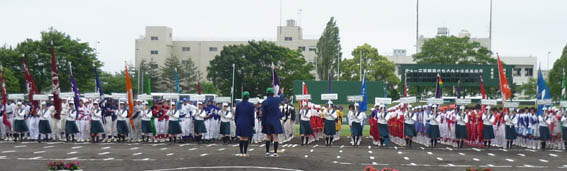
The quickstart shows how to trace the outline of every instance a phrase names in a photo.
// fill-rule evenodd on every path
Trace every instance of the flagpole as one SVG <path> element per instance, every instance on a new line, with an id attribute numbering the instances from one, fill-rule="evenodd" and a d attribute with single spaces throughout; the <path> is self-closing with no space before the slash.
<path id="1" fill-rule="evenodd" d="M 232 105 L 234 108 L 234 94 L 235 78 L 235 65 L 233 62 L 232 67 L 232 75 L 233 75 L 232 79 L 231 94 L 231 99 Z"/>

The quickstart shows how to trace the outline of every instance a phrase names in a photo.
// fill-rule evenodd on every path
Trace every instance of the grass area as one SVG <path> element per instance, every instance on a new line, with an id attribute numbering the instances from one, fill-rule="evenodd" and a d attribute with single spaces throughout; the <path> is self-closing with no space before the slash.
<path id="1" fill-rule="evenodd" d="M 350 127 L 347 125 L 342 125 L 340 130 L 341 136 L 350 136 Z M 365 125 L 365 127 L 363 129 L 363 136 L 369 136 L 369 129 L 370 129 L 369 125 Z M 295 126 L 295 130 L 296 136 L 299 136 L 299 132 L 300 128 L 299 124 L 296 124 Z"/>

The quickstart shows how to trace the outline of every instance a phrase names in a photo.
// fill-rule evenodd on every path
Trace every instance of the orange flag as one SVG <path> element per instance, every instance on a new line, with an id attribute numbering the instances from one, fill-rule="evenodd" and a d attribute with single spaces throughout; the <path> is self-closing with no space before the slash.
<path id="1" fill-rule="evenodd" d="M 500 84 L 499 85 L 502 95 L 502 100 L 504 101 L 509 98 L 511 97 L 511 89 L 508 83 L 503 67 L 502 63 L 498 55 L 497 54 L 498 64 L 498 68 Z"/>
<path id="2" fill-rule="evenodd" d="M 134 106 L 133 101 L 133 93 L 132 86 L 128 70 L 128 66 L 126 64 L 125 69 L 126 84 L 126 88 L 128 99 L 128 118 L 130 118 L 130 123 L 133 129 L 135 128 L 132 118 L 133 110 Z"/>

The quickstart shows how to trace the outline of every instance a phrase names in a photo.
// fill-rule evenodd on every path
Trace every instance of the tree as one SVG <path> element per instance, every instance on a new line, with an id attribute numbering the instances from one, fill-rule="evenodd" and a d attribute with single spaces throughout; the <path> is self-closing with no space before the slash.
<path id="1" fill-rule="evenodd" d="M 149 60 L 151 61 L 145 61 L 147 60 L 143 59 L 140 64 L 140 68 L 139 68 L 138 72 L 142 72 L 144 76 L 144 86 L 146 83 L 146 76 L 148 76 L 150 80 L 150 87 L 152 91 L 156 92 L 160 92 L 161 90 L 159 84 L 160 86 L 160 79 L 161 79 L 160 75 L 160 71 L 157 63 L 152 59 Z"/>
<path id="2" fill-rule="evenodd" d="M 41 32 L 41 40 L 36 40 L 28 39 L 18 44 L 16 48 L 3 46 L 0 50 L 0 62 L 4 67 L 14 71 L 23 71 L 22 55 L 26 56 L 29 66 L 30 72 L 40 92 L 51 92 L 52 79 L 51 74 L 51 62 L 50 43 L 53 41 L 58 68 L 61 91 L 71 91 L 71 87 L 69 75 L 69 62 L 72 62 L 73 72 L 80 90 L 87 90 L 94 89 L 94 78 L 93 67 L 100 68 L 103 64 L 97 59 L 93 48 L 90 47 L 88 43 L 79 41 L 81 39 L 73 39 L 71 36 L 51 28 L 47 31 Z M 17 79 L 20 86 L 19 93 L 26 91 L 25 84 L 25 78 L 23 72 L 19 72 L 14 75 Z"/>
<path id="3" fill-rule="evenodd" d="M 221 92 L 218 88 L 213 85 L 214 84 L 209 82 L 205 82 L 200 84 L 202 89 L 202 94 L 220 94 Z"/>
<path id="4" fill-rule="evenodd" d="M 179 77 L 179 70 L 181 65 L 178 58 L 176 56 L 172 56 L 167 58 L 165 62 L 160 68 L 160 72 L 161 78 L 160 82 L 163 87 L 165 87 L 165 90 L 169 92 L 175 92 L 175 73 L 174 75 L 176 68 L 178 71 L 178 78 L 181 83 L 182 78 Z"/>
<path id="5" fill-rule="evenodd" d="M 21 92 L 20 90 L 20 86 L 18 80 L 18 78 L 14 76 L 14 72 L 8 68 L 3 68 L 4 72 L 5 81 L 6 85 L 6 90 L 8 94 L 13 93 L 17 93 Z M 0 84 L 1 86 L 1 82 Z"/>
<path id="6" fill-rule="evenodd" d="M 562 100 L 560 99 L 561 93 L 561 85 L 562 79 L 564 72 L 567 68 L 567 43 L 563 50 L 560 58 L 554 62 L 553 67 L 550 71 L 549 73 L 548 80 L 550 84 L 548 84 L 550 88 L 551 93 L 549 93 L 556 96 L 552 97 L 556 100 Z"/>
<path id="7" fill-rule="evenodd" d="M 198 75 L 200 75 L 200 73 L 192 60 L 190 58 L 187 60 L 181 60 L 180 76 L 181 77 L 183 81 L 180 80 L 180 84 L 181 90 L 179 90 L 183 93 L 195 93 L 198 91 L 197 88 L 197 83 Z"/>
<path id="8" fill-rule="evenodd" d="M 233 63 L 235 66 L 235 97 L 240 97 L 240 86 L 245 91 L 249 91 L 252 97 L 256 96 L 260 94 L 265 94 L 266 87 L 271 87 L 272 65 L 273 64 L 279 77 L 281 86 L 286 88 L 286 92 L 292 92 L 292 80 L 311 80 L 315 77 L 309 73 L 314 67 L 304 59 L 299 50 L 293 50 L 279 46 L 272 42 L 262 41 L 249 41 L 248 44 L 235 45 L 225 46 L 219 55 L 215 56 L 207 68 L 207 78 L 212 81 L 213 85 L 220 89 L 221 95 L 229 96 L 232 84 L 233 74 Z"/>
<path id="9" fill-rule="evenodd" d="M 388 85 L 388 96 L 394 98 L 400 97 L 396 87 L 401 87 L 399 78 L 395 74 L 395 64 L 387 59 L 386 57 L 379 55 L 378 50 L 370 45 L 365 43 L 352 51 L 353 59 L 346 59 L 341 62 L 342 72 L 341 76 L 341 80 L 355 80 L 359 81 L 361 76 L 360 73 L 361 69 L 363 73 L 365 70 L 367 73 L 366 79 L 370 81 L 381 81 Z"/>
<path id="10" fill-rule="evenodd" d="M 421 48 L 421 52 L 414 55 L 413 58 L 418 64 L 492 64 L 496 63 L 496 59 L 490 57 L 491 53 L 486 47 L 482 47 L 479 42 L 472 42 L 469 37 L 441 36 L 437 36 L 437 37 L 426 40 Z"/>
<path id="11" fill-rule="evenodd" d="M 99 75 L 99 80 L 100 78 L 102 88 L 105 93 L 105 94 L 114 93 L 126 93 L 125 71 L 121 71 L 119 72 L 114 73 L 104 72 L 100 72 Z M 132 86 L 133 92 L 137 92 L 138 88 L 138 85 L 133 82 L 138 79 L 136 74 L 131 74 L 130 77 L 131 75 Z"/>
<path id="12" fill-rule="evenodd" d="M 339 33 L 339 29 L 333 16 L 327 23 L 325 30 L 324 28 L 323 33 L 319 39 L 317 45 L 316 57 L 317 65 L 317 72 L 319 79 L 324 80 L 337 76 L 336 71 L 337 73 L 337 65 L 341 60 L 342 56 L 341 49 Z"/>
<path id="13" fill-rule="evenodd" d="M 536 98 L 537 92 L 537 82 L 535 78 L 529 78 L 528 82 L 527 82 L 520 86 L 521 92 L 523 92 L 523 93 L 525 97 L 524 99 L 532 99 Z"/>

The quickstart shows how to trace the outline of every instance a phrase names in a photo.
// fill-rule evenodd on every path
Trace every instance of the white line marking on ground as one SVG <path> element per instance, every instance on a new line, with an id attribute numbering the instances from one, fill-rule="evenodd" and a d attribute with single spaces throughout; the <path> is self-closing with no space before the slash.
<path id="1" fill-rule="evenodd" d="M 453 151 L 453 149 L 449 147 L 446 147 L 446 149 L 450 150 L 448 151 Z"/>
<path id="2" fill-rule="evenodd" d="M 396 152 L 401 155 L 402 154 L 404 153 L 401 151 Z"/>
<path id="3" fill-rule="evenodd" d="M 258 147 L 264 147 L 265 145 L 266 144 L 262 144 Z"/>
<path id="4" fill-rule="evenodd" d="M 335 157 L 338 159 L 339 159 L 342 157 L 340 156 Z"/>
<path id="5" fill-rule="evenodd" d="M 514 160 L 512 159 L 506 158 L 508 159 L 504 159 L 510 162 L 514 162 Z"/>
<path id="6" fill-rule="evenodd" d="M 524 168 L 547 168 L 547 166 L 537 166 L 524 164 L 523 166 L 517 166 L 515 167 Z"/>
<path id="7" fill-rule="evenodd" d="M 163 151 L 169 149 L 167 148 L 162 148 L 159 150 Z"/>
<path id="8" fill-rule="evenodd" d="M 133 159 L 133 161 L 145 161 L 154 160 L 156 159 L 144 158 L 142 159 Z"/>
<path id="9" fill-rule="evenodd" d="M 464 156 L 466 154 L 462 153 L 457 153 L 460 155 Z"/>
<path id="10" fill-rule="evenodd" d="M 371 146 L 369 144 L 368 149 L 371 149 Z"/>
<path id="11" fill-rule="evenodd" d="M 11 150 L 7 151 L 2 151 L 2 153 L 12 153 L 17 151 L 14 150 Z"/>
<path id="12" fill-rule="evenodd" d="M 180 144 L 179 147 L 183 147 L 189 144 Z"/>
<path id="13" fill-rule="evenodd" d="M 81 146 L 76 146 L 72 147 L 72 149 L 78 149 L 83 147 Z"/>
<path id="14" fill-rule="evenodd" d="M 340 149 L 344 148 L 344 145 L 342 145 L 338 148 L 342 148 Z"/>
<path id="15" fill-rule="evenodd" d="M 73 151 L 73 152 L 66 153 L 69 155 L 73 154 L 77 154 L 78 152 L 77 151 Z"/>
<path id="16" fill-rule="evenodd" d="M 536 152 L 536 150 L 530 149 L 525 149 L 526 151 L 535 152 Z"/>
<path id="17" fill-rule="evenodd" d="M 308 155 L 303 156 L 306 158 L 308 158 Z"/>
<path id="18" fill-rule="evenodd" d="M 14 146 L 14 148 L 20 148 L 28 146 L 26 145 L 17 145 L 19 146 Z"/>
<path id="19" fill-rule="evenodd" d="M 65 159 L 63 160 L 77 160 L 79 158 L 77 157 L 74 157 Z"/>
<path id="20" fill-rule="evenodd" d="M 192 169 L 201 170 L 214 170 L 219 169 L 223 170 L 246 169 L 265 170 L 273 170 L 292 171 L 303 171 L 303 170 L 284 168 L 273 167 L 253 166 L 208 166 L 206 167 L 188 167 L 174 168 L 164 169 L 148 170 L 145 171 L 162 171 L 181 170 L 188 170 Z"/>
<path id="21" fill-rule="evenodd" d="M 311 149 L 310 152 L 313 152 L 315 150 Z"/>
<path id="22" fill-rule="evenodd" d="M 434 154 L 431 152 L 427 152 L 427 154 L 432 155 Z"/>
<path id="23" fill-rule="evenodd" d="M 520 154 L 516 154 L 523 157 L 525 157 L 525 154 L 519 153 Z"/>
<path id="24" fill-rule="evenodd" d="M 373 156 L 368 157 L 371 159 L 369 160 L 374 160 L 376 158 Z"/>
<path id="25" fill-rule="evenodd" d="M 343 153 L 343 150 L 339 150 L 339 153 Z"/>
<path id="26" fill-rule="evenodd" d="M 544 159 L 540 159 L 538 160 L 545 163 L 549 162 L 549 161 Z"/>
<path id="27" fill-rule="evenodd" d="M 473 158 L 474 161 L 481 161 L 477 158 Z"/>
<path id="28" fill-rule="evenodd" d="M 281 149 L 280 152 L 285 152 L 287 150 L 285 149 Z"/>
<path id="29" fill-rule="evenodd" d="M 424 150 L 425 148 L 424 147 L 420 147 L 420 149 Z"/>
<path id="30" fill-rule="evenodd" d="M 435 158 L 440 161 L 443 161 L 443 159 L 439 157 Z"/>
<path id="31" fill-rule="evenodd" d="M 240 145 L 239 144 L 236 144 L 232 145 L 232 147 L 236 147 Z"/>
<path id="32" fill-rule="evenodd" d="M 224 151 L 225 149 L 226 148 L 222 148 L 218 149 L 218 151 Z"/>
<path id="33" fill-rule="evenodd" d="M 166 154 L 166 156 L 170 156 L 175 154 L 173 153 L 170 153 Z"/>
<path id="34" fill-rule="evenodd" d="M 202 157 L 209 155 L 206 153 L 204 153 L 199 155 Z"/>
<path id="35" fill-rule="evenodd" d="M 550 153 L 549 155 L 553 157 L 558 157 L 558 155 L 556 154 Z"/>
<path id="36" fill-rule="evenodd" d="M 103 150 L 110 149 L 112 147 L 109 146 L 104 147 L 100 148 Z"/>
<path id="37" fill-rule="evenodd" d="M 198 148 L 192 148 L 187 150 L 192 151 L 193 151 L 197 149 Z"/>
<path id="38" fill-rule="evenodd" d="M 105 155 L 111 153 L 109 152 L 101 152 L 103 153 L 98 153 L 98 155 Z"/>
<path id="39" fill-rule="evenodd" d="M 403 157 L 405 161 L 406 160 L 409 160 L 411 158 L 407 157 Z"/>
<path id="40" fill-rule="evenodd" d="M 133 153 L 135 154 L 131 154 L 134 156 L 140 155 L 144 153 Z"/>
<path id="41" fill-rule="evenodd" d="M 483 151 L 477 148 L 471 148 L 474 150 L 478 152 Z"/>
<path id="42" fill-rule="evenodd" d="M 319 146 L 318 144 L 317 144 L 312 147 L 315 148 Z"/>
<path id="43" fill-rule="evenodd" d="M 298 146 L 298 144 L 294 144 L 292 147 L 294 148 Z"/>
<path id="44" fill-rule="evenodd" d="M 216 144 L 210 144 L 208 145 L 207 146 L 207 147 L 216 146 Z"/>
<path id="45" fill-rule="evenodd" d="M 130 150 L 136 150 L 140 148 L 138 147 L 132 147 L 134 148 L 130 148 Z"/>
<path id="46" fill-rule="evenodd" d="M 44 152 L 46 151 L 38 151 L 34 152 L 34 154 L 46 153 Z"/>
<path id="47" fill-rule="evenodd" d="M 255 150 L 256 149 L 252 148 L 248 150 L 250 152 Z"/>
<path id="48" fill-rule="evenodd" d="M 496 155 L 492 153 L 488 153 L 489 156 L 494 156 Z"/>
<path id="49" fill-rule="evenodd" d="M 393 147 L 395 148 L 393 149 L 398 150 L 398 147 L 396 146 Z"/>
<path id="50" fill-rule="evenodd" d="M 46 149 L 56 147 L 54 146 L 45 146 L 42 148 Z"/>
<path id="51" fill-rule="evenodd" d="M 110 160 L 114 160 L 114 158 L 107 158 L 102 160 L 109 161 Z"/>
<path id="52" fill-rule="evenodd" d="M 372 151 L 368 151 L 368 153 L 372 154 L 374 152 Z"/>

